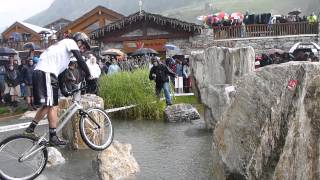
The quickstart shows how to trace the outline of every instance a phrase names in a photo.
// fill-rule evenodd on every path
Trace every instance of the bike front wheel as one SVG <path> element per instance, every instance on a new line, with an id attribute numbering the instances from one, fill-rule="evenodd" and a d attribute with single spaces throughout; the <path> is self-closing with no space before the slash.
<path id="1" fill-rule="evenodd" d="M 79 126 L 80 124 L 80 132 L 81 136 L 84 141 L 91 149 L 100 151 L 105 149 L 110 146 L 113 140 L 113 129 L 111 121 L 107 114 L 103 109 L 95 108 L 89 108 L 86 112 L 85 110 L 86 115 L 81 116 Z"/>
<path id="2" fill-rule="evenodd" d="M 0 179 L 11 180 L 15 180 L 17 179 L 22 180 L 26 180 L 33 179 L 40 175 L 44 169 L 46 165 L 48 157 L 47 148 L 38 151 L 34 154 L 25 160 L 20 162 L 20 159 L 26 151 L 30 150 L 38 140 L 34 137 L 28 136 L 29 135 L 17 134 L 19 135 L 14 135 L 7 138 L 3 140 L 0 144 Z"/>

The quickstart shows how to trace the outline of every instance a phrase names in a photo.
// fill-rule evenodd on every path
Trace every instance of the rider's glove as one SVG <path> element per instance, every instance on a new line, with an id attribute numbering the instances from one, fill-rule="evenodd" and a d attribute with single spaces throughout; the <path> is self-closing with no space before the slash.
<path id="1" fill-rule="evenodd" d="M 66 90 L 62 90 L 61 93 L 66 97 L 73 95 L 72 94 L 72 93 Z"/>

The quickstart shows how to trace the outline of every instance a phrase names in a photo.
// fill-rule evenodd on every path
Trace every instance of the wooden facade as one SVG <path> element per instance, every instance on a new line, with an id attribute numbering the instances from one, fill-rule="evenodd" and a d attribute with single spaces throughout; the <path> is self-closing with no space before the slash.
<path id="1" fill-rule="evenodd" d="M 131 15 L 116 22 L 112 23 L 94 31 L 90 35 L 91 39 L 95 40 L 98 45 L 103 46 L 108 46 L 108 44 L 117 44 L 117 48 L 122 49 L 124 52 L 129 53 L 134 51 L 142 47 L 154 49 L 160 52 L 166 51 L 162 48 L 169 40 L 176 39 L 188 39 L 196 34 L 201 34 L 202 26 L 191 23 L 186 22 L 175 19 L 162 16 L 157 14 L 153 14 L 142 11 Z"/>
<path id="2" fill-rule="evenodd" d="M 82 32 L 89 33 L 108 24 L 119 20 L 124 17 L 123 15 L 111 10 L 106 8 L 102 6 L 97 6 L 97 7 L 72 22 L 63 28 L 59 31 L 59 35 L 66 33 L 68 34 L 77 32 L 81 31 Z"/>

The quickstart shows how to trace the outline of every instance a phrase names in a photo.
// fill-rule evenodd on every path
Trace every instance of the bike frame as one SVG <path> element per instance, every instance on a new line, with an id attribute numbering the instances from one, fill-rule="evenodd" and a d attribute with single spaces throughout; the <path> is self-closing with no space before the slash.
<path id="1" fill-rule="evenodd" d="M 62 129 L 75 113 L 79 111 L 83 112 L 83 107 L 80 103 L 79 105 L 79 101 L 72 99 L 73 103 L 59 118 L 58 122 L 60 122 L 56 130 L 56 132 L 58 132 L 62 130 Z M 46 135 L 47 137 L 48 132 L 47 132 L 43 134 L 36 143 L 19 158 L 19 161 L 22 162 L 24 161 L 39 151 L 40 151 L 47 147 L 46 143 L 41 143 L 48 140 L 45 139 Z M 91 117 L 88 118 L 92 119 Z"/>

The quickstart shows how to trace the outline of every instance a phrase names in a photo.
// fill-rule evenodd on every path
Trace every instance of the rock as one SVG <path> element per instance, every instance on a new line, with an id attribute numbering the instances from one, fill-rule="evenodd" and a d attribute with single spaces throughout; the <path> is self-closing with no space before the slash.
<path id="1" fill-rule="evenodd" d="M 169 106 L 165 109 L 164 113 L 165 115 L 165 120 L 168 122 L 187 122 L 193 120 L 200 119 L 200 115 L 197 110 L 196 108 L 189 104 L 175 104 L 173 105 Z"/>
<path id="2" fill-rule="evenodd" d="M 194 79 L 195 83 L 195 88 L 200 96 L 200 101 L 204 104 L 205 108 L 205 114 L 204 118 L 207 127 L 213 129 L 215 125 L 221 118 L 222 114 L 229 105 L 230 104 L 229 99 L 230 93 L 232 93 L 233 85 L 239 78 L 246 74 L 254 71 L 255 53 L 252 47 L 240 48 L 231 48 L 211 47 L 203 51 L 199 51 L 191 53 L 191 66 Z"/>
<path id="3" fill-rule="evenodd" d="M 48 158 L 47 167 L 56 166 L 62 164 L 66 163 L 65 162 L 65 158 L 62 155 L 56 148 L 52 147 L 49 147 L 47 148 L 48 152 Z"/>
<path id="4" fill-rule="evenodd" d="M 105 150 L 98 154 L 97 159 L 96 161 L 93 161 L 93 166 L 97 171 L 100 179 L 103 180 L 114 180 L 131 178 L 137 173 L 141 170 L 137 162 L 133 156 L 131 151 L 133 147 L 129 144 L 122 144 L 117 141 L 113 141 L 113 143 Z"/>
<path id="5" fill-rule="evenodd" d="M 69 141 L 73 149 L 88 149 L 87 145 L 84 143 L 81 137 L 79 130 L 79 120 L 80 118 L 78 114 L 76 113 L 63 129 L 62 132 L 63 137 Z M 98 96 L 91 94 L 81 95 L 81 103 L 84 109 L 86 109 L 90 107 L 94 107 L 103 108 L 104 106 L 104 102 L 102 98 Z M 58 114 L 61 115 L 72 103 L 72 102 L 71 98 L 61 98 L 59 101 L 59 109 Z M 97 118 L 100 119 L 104 119 L 102 118 Z"/>
<path id="6" fill-rule="evenodd" d="M 214 132 L 214 148 L 220 158 L 214 162 L 216 166 L 220 167 L 218 174 L 224 173 L 223 179 L 233 179 L 266 180 L 319 179 L 320 147 L 319 149 L 320 125 L 320 78 L 319 74 L 320 70 L 320 64 L 307 62 L 291 62 L 278 65 L 273 65 L 261 68 L 255 72 L 247 74 L 236 83 L 236 92 L 231 99 L 231 103 L 224 113 L 221 119 L 216 125 Z M 297 85 L 294 84 L 295 80 Z"/>

